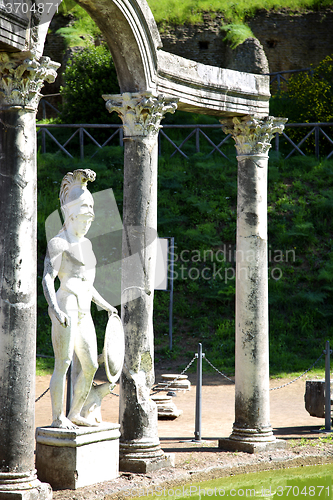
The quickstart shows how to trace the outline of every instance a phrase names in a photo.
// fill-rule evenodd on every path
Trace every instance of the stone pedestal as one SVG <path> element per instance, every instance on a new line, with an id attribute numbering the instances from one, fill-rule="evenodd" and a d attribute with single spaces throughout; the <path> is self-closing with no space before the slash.
<path id="1" fill-rule="evenodd" d="M 46 57 L 36 58 L 29 52 L 1 52 L 0 65 L 0 171 L 1 175 L 0 196 L 1 215 L 0 236 L 1 245 L 0 260 L 0 422 L 0 499 L 50 499 L 52 495 L 49 485 L 42 485 L 36 478 L 34 460 L 34 419 L 36 328 L 36 253 L 37 189 L 36 156 L 36 123 L 35 116 L 43 80 L 54 81 L 56 74 L 57 63 L 53 63 Z"/>
<path id="2" fill-rule="evenodd" d="M 160 395 L 152 396 L 152 400 L 156 403 L 158 412 L 158 419 L 163 420 L 173 420 L 179 417 L 184 411 L 178 409 L 173 401 L 171 396 Z"/>
<path id="3" fill-rule="evenodd" d="M 188 379 L 188 375 L 166 374 L 161 375 L 162 382 L 158 383 L 158 389 L 164 389 L 167 391 L 181 391 L 185 392 L 191 389 L 191 383 Z"/>
<path id="4" fill-rule="evenodd" d="M 120 469 L 126 471 L 147 472 L 173 464 L 161 449 L 157 429 L 157 407 L 150 397 L 150 390 L 154 382 L 154 352 L 153 307 L 156 260 L 157 226 L 157 162 L 158 156 L 157 139 L 161 120 L 166 112 L 176 110 L 176 102 L 148 92 L 103 96 L 108 110 L 117 112 L 123 122 L 124 134 L 124 186 L 123 219 L 122 276 L 122 319 L 125 337 L 125 353 L 124 366 L 120 382 L 120 417 L 121 430 L 120 453 Z"/>
<path id="5" fill-rule="evenodd" d="M 104 423 L 97 427 L 81 427 L 74 430 L 58 429 L 50 427 L 41 427 L 36 429 L 36 466 L 39 479 L 48 482 L 55 489 L 74 489 L 93 484 L 114 479 L 119 476 L 119 424 Z"/>
<path id="6" fill-rule="evenodd" d="M 262 120 L 246 117 L 242 120 L 235 118 L 224 127 L 225 133 L 231 133 L 236 143 L 238 166 L 237 231 L 236 250 L 236 314 L 235 387 L 235 420 L 230 438 L 219 440 L 219 447 L 226 449 L 253 452 L 284 446 L 284 442 L 278 442 L 273 434 L 270 422 L 269 403 L 269 354 L 268 331 L 268 295 L 267 240 L 267 176 L 268 154 L 272 137 L 277 132 L 281 133 L 286 119 L 268 117 Z"/>
<path id="7" fill-rule="evenodd" d="M 0 473 L 0 500 L 52 500 L 52 491 L 50 485 L 45 483 L 41 483 L 37 478 L 36 471 L 32 471 L 31 474 L 27 473 Z"/>

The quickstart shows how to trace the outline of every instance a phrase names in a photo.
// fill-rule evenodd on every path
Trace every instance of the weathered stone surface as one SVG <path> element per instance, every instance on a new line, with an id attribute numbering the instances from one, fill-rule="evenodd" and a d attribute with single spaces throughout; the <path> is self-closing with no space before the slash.
<path id="1" fill-rule="evenodd" d="M 74 489 L 104 481 L 108 481 L 117 477 L 119 473 L 119 424 L 102 423 L 98 428 L 81 428 L 73 430 L 49 428 L 36 428 L 36 465 L 38 477 L 43 481 L 47 481 L 55 489 Z"/>
<path id="2" fill-rule="evenodd" d="M 242 72 L 258 74 L 265 74 L 269 73 L 268 61 L 263 48 L 258 39 L 251 37 L 246 40 L 234 49 L 228 48 L 225 65 L 226 68 Z"/>
<path id="3" fill-rule="evenodd" d="M 333 38 L 332 24 L 333 20 L 333 11 L 331 7 L 317 11 L 298 12 L 258 10 L 254 16 L 246 20 L 254 35 L 259 41 L 265 52 L 271 72 L 306 68 L 317 64 L 328 55 L 332 54 Z M 231 50 L 226 42 L 224 42 L 225 32 L 220 29 L 225 22 L 223 13 L 216 12 L 213 16 L 209 13 L 203 13 L 203 19 L 202 23 L 164 26 L 161 35 L 163 50 L 201 63 L 223 68 L 232 67 L 227 62 L 235 51 Z"/>
<path id="4" fill-rule="evenodd" d="M 135 445 L 129 449 L 125 450 L 124 446 L 120 452 L 120 459 L 119 466 L 120 470 L 126 472 L 147 473 L 170 467 L 174 467 L 175 463 L 175 454 L 167 454 L 160 450 L 158 454 L 155 449 L 151 448 L 147 442 L 144 445 L 140 446 Z"/>
<path id="5" fill-rule="evenodd" d="M 52 491 L 50 485 L 45 483 L 41 483 L 37 478 L 34 470 L 31 475 L 16 473 L 4 475 L 0 473 L 0 500 L 52 500 Z"/>
<path id="6" fill-rule="evenodd" d="M 154 354 L 153 305 L 156 261 L 157 213 L 157 135 L 164 112 L 175 110 L 177 101 L 168 99 L 145 92 L 110 96 L 103 96 L 108 110 L 117 112 L 124 124 L 124 182 L 122 276 L 122 318 L 125 335 L 125 355 L 124 366 L 121 378 L 120 407 L 121 440 L 120 445 L 120 469 L 144 472 L 165 466 L 170 463 L 161 449 L 157 431 L 157 407 L 150 397 L 150 390 L 154 382 Z"/>
<path id="7" fill-rule="evenodd" d="M 304 397 L 305 403 L 305 408 L 311 416 L 321 418 L 325 418 L 325 380 L 306 380 L 306 389 Z M 331 387 L 331 395 L 332 393 L 332 385 Z M 332 405 L 332 398 L 331 403 Z"/>
<path id="8" fill-rule="evenodd" d="M 283 449 L 287 447 L 286 441 L 275 439 L 271 442 L 267 441 L 261 442 L 255 441 L 257 442 L 238 441 L 234 439 L 228 438 L 220 439 L 219 442 L 218 447 L 223 450 L 234 451 L 234 452 L 241 451 L 249 453 L 260 453 L 266 451 L 273 451 L 279 449 Z"/>
<path id="9" fill-rule="evenodd" d="M 183 391 L 190 390 L 191 384 L 189 380 L 187 375 L 167 374 L 162 374 L 161 377 L 163 382 L 158 383 L 158 389 L 162 390 L 171 391 Z"/>
<path id="10" fill-rule="evenodd" d="M 308 68 L 312 65 L 316 66 L 322 60 L 328 55 L 332 55 L 333 39 L 333 32 L 332 28 L 333 20 L 333 10 L 331 7 L 314 11 L 300 12 L 292 12 L 282 11 L 280 12 L 263 10 L 259 12 L 252 18 L 247 21 L 253 33 L 260 41 L 263 47 L 267 57 L 270 69 L 273 72 L 285 70 Z"/>
<path id="11" fill-rule="evenodd" d="M 232 134 L 236 143 L 238 166 L 238 179 L 236 257 L 236 320 L 235 385 L 235 420 L 230 438 L 222 442 L 224 447 L 229 445 L 232 450 L 237 449 L 234 443 L 244 443 L 243 451 L 255 451 L 255 447 L 261 449 L 265 443 L 270 444 L 275 442 L 270 422 L 269 403 L 269 356 L 268 333 L 268 285 L 267 262 L 267 174 L 268 152 L 273 134 L 282 131 L 286 119 L 268 117 L 262 120 L 246 117 L 241 120 L 234 118 L 224 128 L 225 132 Z"/>
<path id="12" fill-rule="evenodd" d="M 269 76 L 246 73 L 205 65 L 159 50 L 158 55 L 158 81 L 157 90 L 167 97 L 175 97 L 179 98 L 178 109 L 185 111 L 202 113 L 219 116 L 254 115 L 261 117 L 267 116 L 269 112 Z"/>
<path id="13" fill-rule="evenodd" d="M 40 498 L 50 498 L 50 489 L 48 485 L 42 485 L 36 478 L 34 471 L 34 415 L 36 328 L 36 235 L 37 199 L 35 112 L 43 77 L 48 76 L 50 67 L 53 78 L 55 66 L 42 58 L 29 58 L 30 54 L 20 52 L 15 55 L 1 52 L 0 65 L 0 160 L 1 184 L 0 191 L 1 219 L 0 234 L 1 238 L 0 266 L 2 279 L 0 283 L 0 418 L 0 498 L 17 495 L 17 498 L 37 498 L 40 491 Z M 20 491 L 24 484 L 25 492 Z"/>
<path id="14" fill-rule="evenodd" d="M 152 396 L 152 400 L 156 403 L 158 412 L 158 419 L 167 419 L 172 420 L 180 416 L 184 412 L 178 409 L 173 401 L 171 396 L 156 395 Z"/>

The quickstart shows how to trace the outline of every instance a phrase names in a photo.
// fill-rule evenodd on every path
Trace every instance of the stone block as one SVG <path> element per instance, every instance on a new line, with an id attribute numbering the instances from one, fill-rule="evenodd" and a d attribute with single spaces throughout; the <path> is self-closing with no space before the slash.
<path id="1" fill-rule="evenodd" d="M 158 419 L 167 420 L 165 419 L 172 420 L 180 416 L 184 412 L 181 410 L 179 410 L 173 402 L 171 396 L 155 395 L 150 398 L 156 403 L 158 414 Z"/>
<path id="2" fill-rule="evenodd" d="M 143 458 L 135 458 L 125 457 L 121 458 L 120 463 L 120 470 L 126 472 L 144 473 L 148 473 L 165 468 L 174 467 L 175 465 L 175 454 L 164 454 L 160 457 L 156 458 L 149 458 L 151 457 Z"/>
<path id="3" fill-rule="evenodd" d="M 219 439 L 218 448 L 229 451 L 241 451 L 249 453 L 258 453 L 266 451 L 273 451 L 279 449 L 284 449 L 287 445 L 286 441 L 276 439 L 272 441 L 244 441 L 226 438 Z"/>
<path id="4" fill-rule="evenodd" d="M 305 403 L 305 408 L 310 415 L 316 417 L 321 418 L 325 418 L 325 380 L 307 380 L 306 383 L 306 389 L 304 397 Z M 332 386 L 331 388 L 331 395 L 332 393 Z M 332 398 L 331 403 L 332 405 Z"/>
<path id="5" fill-rule="evenodd" d="M 119 476 L 119 424 L 104 423 L 97 427 L 81 427 L 74 430 L 60 429 L 49 427 L 41 427 L 36 429 L 36 466 L 38 478 L 51 484 L 53 489 L 74 489 L 93 484 L 114 479 Z"/>
<path id="6" fill-rule="evenodd" d="M 52 500 L 52 490 L 49 484 L 41 483 L 37 478 L 36 471 L 30 471 L 33 473 L 0 473 L 0 500 Z"/>

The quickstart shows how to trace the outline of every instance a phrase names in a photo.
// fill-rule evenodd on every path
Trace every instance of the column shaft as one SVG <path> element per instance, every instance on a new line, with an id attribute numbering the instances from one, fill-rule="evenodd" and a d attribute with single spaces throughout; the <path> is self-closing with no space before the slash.
<path id="1" fill-rule="evenodd" d="M 235 420 L 231 437 L 219 441 L 220 448 L 253 452 L 273 447 L 282 447 L 284 443 L 276 440 L 270 424 L 269 395 L 268 276 L 267 245 L 267 176 L 268 154 L 271 139 L 276 132 L 282 132 L 286 119 L 268 117 L 262 120 L 249 117 L 241 119 L 234 118 L 225 124 L 224 131 L 232 134 L 236 143 L 238 166 L 237 227 L 236 246 L 236 308 L 235 321 L 236 325 L 235 370 Z"/>
<path id="2" fill-rule="evenodd" d="M 36 226 L 37 203 L 36 196 L 35 127 L 35 113 L 15 108 L 11 108 L 0 112 L 0 167 L 1 179 L 0 190 L 1 224 L 0 235 L 1 243 L 0 262 L 1 276 L 0 287 L 1 291 L 0 304 L 0 377 L 1 381 L 0 398 L 1 419 L 0 432 L 0 471 L 5 472 L 34 471 L 34 416 L 35 372 L 36 304 Z"/>
<path id="3" fill-rule="evenodd" d="M 0 237 L 1 246 L 0 259 L 0 427 L 0 500 L 15 499 L 35 500 L 39 498 L 45 500 L 52 498 L 52 492 L 49 485 L 41 483 L 37 478 L 34 463 L 34 430 L 36 339 L 36 270 L 37 254 L 36 250 L 37 196 L 36 141 L 36 111 L 44 79 L 54 81 L 58 64 L 52 62 L 47 58 L 33 59 L 31 53 L 1 53 L 0 62 L 0 194 L 1 214 Z"/>
<path id="4" fill-rule="evenodd" d="M 253 433 L 259 438 L 258 434 L 263 433 L 266 441 L 272 434 L 269 418 L 269 360 L 268 337 L 268 287 L 267 264 L 267 165 L 268 157 L 250 156 L 239 156 L 238 161 L 237 236 L 236 247 L 236 337 L 236 372 L 235 419 L 233 437 L 238 432 L 241 439 L 250 438 Z"/>
<path id="5" fill-rule="evenodd" d="M 128 93 L 114 96 L 103 96 L 109 111 L 115 110 L 122 119 L 124 131 L 124 193 L 123 216 L 122 293 L 122 318 L 125 335 L 125 355 L 124 366 L 121 378 L 120 411 L 121 436 L 120 445 L 120 470 L 145 472 L 172 465 L 171 458 L 161 450 L 157 428 L 157 407 L 150 397 L 150 390 L 154 382 L 154 354 L 153 307 L 156 255 L 157 233 L 157 140 L 161 120 L 167 111 L 175 112 L 176 102 L 145 92 L 132 94 Z"/>
<path id="6" fill-rule="evenodd" d="M 121 388 L 122 394 L 120 404 L 121 444 L 131 443 L 135 440 L 149 442 L 153 445 L 160 445 L 157 433 L 157 411 L 155 403 L 149 399 L 150 389 L 154 382 L 154 350 L 153 317 L 154 281 L 156 256 L 157 216 L 157 151 L 156 142 L 150 138 L 135 137 L 125 139 L 124 174 L 123 237 L 122 284 L 122 317 L 125 333 L 125 356 L 124 367 L 121 379 Z"/>

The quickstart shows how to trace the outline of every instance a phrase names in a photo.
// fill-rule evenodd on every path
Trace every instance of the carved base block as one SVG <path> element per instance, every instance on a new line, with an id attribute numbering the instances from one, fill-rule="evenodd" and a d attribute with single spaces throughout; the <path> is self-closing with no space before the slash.
<path id="1" fill-rule="evenodd" d="M 163 450 L 160 447 L 159 443 L 137 442 L 133 442 L 129 443 L 120 443 L 120 459 L 119 466 L 120 470 L 125 472 L 148 473 L 157 470 L 170 467 L 174 467 L 175 461 L 174 454 L 165 454 Z"/>
<path id="2" fill-rule="evenodd" d="M 97 427 L 83 427 L 73 430 L 59 429 L 48 427 L 41 427 L 36 429 L 36 466 L 39 479 L 49 482 L 53 489 L 74 489 L 93 484 L 114 479 L 119 476 L 119 424 L 104 423 Z"/>
<path id="3" fill-rule="evenodd" d="M 0 473 L 0 500 L 52 500 L 52 490 L 49 484 L 43 483 L 40 482 L 35 474 L 5 473 Z"/>
<path id="4" fill-rule="evenodd" d="M 232 434 L 229 438 L 225 438 L 219 439 L 218 446 L 221 449 L 229 451 L 241 451 L 249 453 L 256 453 L 273 450 L 282 449 L 286 448 L 287 444 L 286 441 L 279 440 L 274 437 L 268 440 L 260 439 L 260 435 L 257 435 L 257 441 L 255 435 L 250 439 L 235 439 Z"/>

